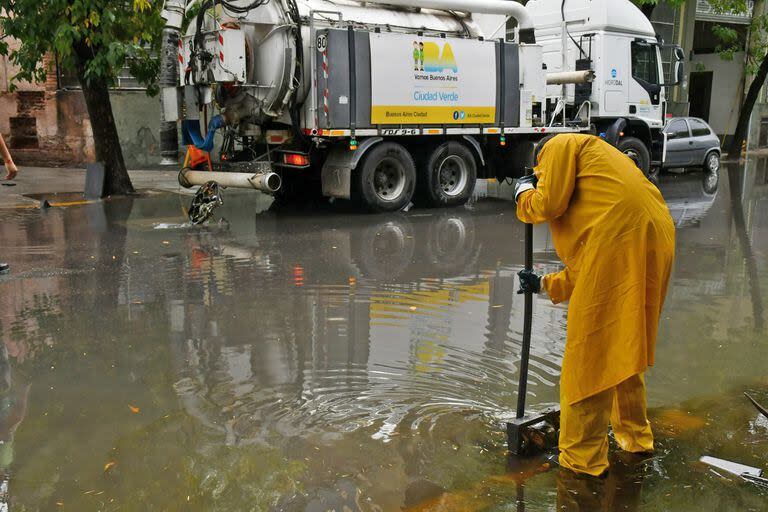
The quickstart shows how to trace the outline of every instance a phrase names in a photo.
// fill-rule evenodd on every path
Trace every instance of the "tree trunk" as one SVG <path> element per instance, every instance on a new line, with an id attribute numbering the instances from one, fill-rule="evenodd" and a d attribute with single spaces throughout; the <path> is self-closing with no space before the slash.
<path id="1" fill-rule="evenodd" d="M 101 78 L 92 78 L 88 81 L 85 77 L 85 67 L 88 61 L 80 58 L 77 67 L 79 81 L 82 88 L 93 134 L 96 154 L 96 160 L 104 165 L 105 173 L 104 187 L 102 197 L 114 195 L 127 195 L 135 192 L 126 168 L 110 100 L 108 82 Z M 76 45 L 75 51 L 78 56 L 90 54 L 90 50 L 79 52 Z"/>
<path id="2" fill-rule="evenodd" d="M 747 136 L 751 115 L 758 98 L 760 92 L 768 76 L 768 56 L 766 54 L 755 77 L 749 88 L 746 98 L 740 110 L 739 118 L 733 139 L 728 147 L 727 152 L 730 158 L 740 158 L 743 143 Z"/>

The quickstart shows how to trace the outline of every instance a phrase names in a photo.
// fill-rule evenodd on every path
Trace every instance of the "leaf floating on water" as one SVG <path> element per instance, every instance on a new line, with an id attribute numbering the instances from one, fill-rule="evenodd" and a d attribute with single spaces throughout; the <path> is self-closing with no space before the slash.
<path id="1" fill-rule="evenodd" d="M 104 471 L 106 472 L 116 465 L 116 462 L 113 461 L 107 462 L 104 467 Z"/>
<path id="2" fill-rule="evenodd" d="M 128 406 L 132 413 L 137 414 L 140 412 L 140 408 L 129 404 Z"/>

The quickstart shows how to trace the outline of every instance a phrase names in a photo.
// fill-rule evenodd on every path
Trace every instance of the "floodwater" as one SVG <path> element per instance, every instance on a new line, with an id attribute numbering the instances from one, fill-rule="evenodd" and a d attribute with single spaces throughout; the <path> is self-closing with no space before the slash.
<path id="1" fill-rule="evenodd" d="M 538 460 L 508 459 L 502 425 L 515 407 L 523 305 L 513 277 L 523 264 L 523 228 L 515 219 L 510 187 L 481 183 L 476 200 L 466 209 L 375 216 L 356 214 L 343 206 L 283 208 L 256 194 L 227 191 L 216 222 L 201 228 L 186 227 L 181 209 L 189 199 L 167 193 L 45 210 L 0 209 L 0 259 L 11 262 L 11 273 L 0 278 L 0 471 L 8 475 L 11 510 L 84 510 L 484 511 L 626 510 L 631 511 L 767 510 L 768 490 L 719 475 L 696 463 L 701 455 L 710 455 L 768 469 L 768 424 L 743 397 L 744 390 L 768 404 L 768 308 L 768 161 L 755 161 L 711 177 L 698 171 L 664 176 L 660 184 L 678 227 L 678 258 L 661 328 L 656 367 L 648 373 L 649 403 L 659 450 L 646 460 L 613 454 L 611 475 L 606 480 L 577 479 Z M 536 411 L 556 403 L 567 309 L 536 300 L 528 404 Z M 559 264 L 544 226 L 536 229 L 536 264 L 542 272 L 556 270 Z"/>

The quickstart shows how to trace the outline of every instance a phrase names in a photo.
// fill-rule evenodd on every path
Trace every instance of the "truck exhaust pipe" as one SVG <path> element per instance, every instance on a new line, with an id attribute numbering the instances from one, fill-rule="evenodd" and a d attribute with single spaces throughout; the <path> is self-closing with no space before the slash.
<path id="1" fill-rule="evenodd" d="M 515 18 L 518 24 L 521 43 L 535 44 L 534 24 L 533 19 L 528 10 L 522 4 L 509 0 L 368 0 L 368 3 L 390 5 L 414 8 L 468 12 L 482 14 L 494 14 L 505 15 Z"/>
<path id="2" fill-rule="evenodd" d="M 258 190 L 264 193 L 272 195 L 278 192 L 282 185 L 282 181 L 279 175 L 273 172 L 248 173 L 224 172 L 197 171 L 189 169 L 182 169 L 179 174 L 179 181 L 180 185 L 186 188 L 190 188 L 194 186 L 201 186 L 212 181 L 223 187 L 250 189 Z"/>

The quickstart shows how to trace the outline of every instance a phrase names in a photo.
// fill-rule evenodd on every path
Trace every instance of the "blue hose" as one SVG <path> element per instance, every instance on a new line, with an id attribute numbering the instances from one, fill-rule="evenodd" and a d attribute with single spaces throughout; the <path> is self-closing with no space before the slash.
<path id="1" fill-rule="evenodd" d="M 199 120 L 184 120 L 182 123 L 182 140 L 184 145 L 193 145 L 198 149 L 204 151 L 209 152 L 213 149 L 215 132 L 225 124 L 223 116 L 217 115 L 210 120 L 206 137 L 203 137 L 200 128 L 200 124 Z"/>

